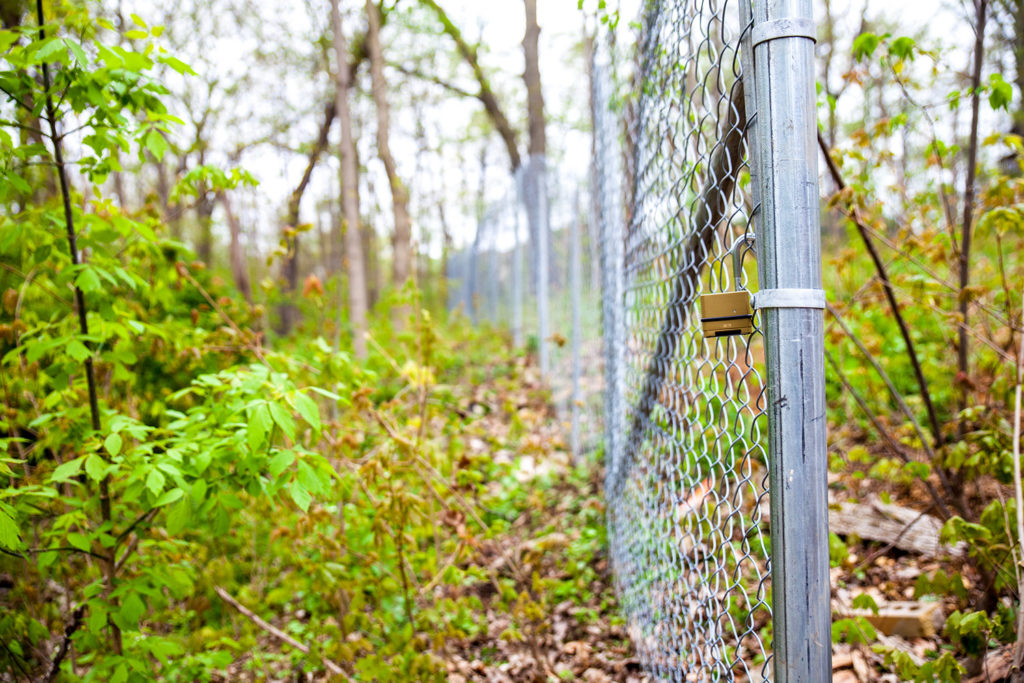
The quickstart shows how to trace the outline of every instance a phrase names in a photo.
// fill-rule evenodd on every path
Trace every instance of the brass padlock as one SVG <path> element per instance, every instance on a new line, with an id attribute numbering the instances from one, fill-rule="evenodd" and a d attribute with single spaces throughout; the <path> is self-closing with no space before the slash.
<path id="1" fill-rule="evenodd" d="M 700 296 L 702 330 L 705 337 L 710 338 L 737 335 L 745 335 L 753 333 L 753 316 L 749 292 L 726 292 L 715 294 L 708 294 Z"/>
<path id="2" fill-rule="evenodd" d="M 700 297 L 702 330 L 705 338 L 752 334 L 753 330 L 753 313 L 750 294 L 744 291 L 704 294 Z M 752 235 L 743 235 L 736 240 L 730 249 L 733 259 L 734 282 L 739 282 L 742 274 L 742 249 L 752 244 L 754 240 Z"/>

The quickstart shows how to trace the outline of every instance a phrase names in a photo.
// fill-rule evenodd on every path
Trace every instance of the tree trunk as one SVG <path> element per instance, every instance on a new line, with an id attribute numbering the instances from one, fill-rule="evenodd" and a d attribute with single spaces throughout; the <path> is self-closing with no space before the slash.
<path id="1" fill-rule="evenodd" d="M 405 185 L 398 177 L 397 166 L 391 151 L 389 137 L 390 117 L 387 87 L 384 71 L 384 62 L 380 40 L 380 16 L 378 8 L 372 0 L 366 0 L 366 11 L 368 16 L 367 47 L 369 54 L 373 96 L 377 115 L 377 141 L 378 155 L 384 165 L 390 186 L 394 216 L 392 282 L 397 289 L 403 288 L 412 274 L 411 220 L 409 213 L 409 194 Z M 396 327 L 400 327 L 408 315 L 408 307 L 403 306 L 395 308 L 394 317 Z"/>
<path id="2" fill-rule="evenodd" d="M 200 261 L 208 267 L 212 266 L 213 239 L 212 230 L 212 216 L 215 206 L 214 198 L 203 183 L 199 190 L 199 197 L 196 203 L 195 208 L 199 230 L 199 236 L 197 244 L 197 254 Z"/>
<path id="3" fill-rule="evenodd" d="M 537 0 L 524 0 L 526 17 L 526 27 L 523 43 L 525 63 L 524 80 L 527 91 L 528 125 L 530 138 L 528 146 L 529 158 L 528 172 L 525 178 L 526 189 L 524 193 L 534 266 L 538 311 L 539 363 L 542 376 L 546 375 L 548 370 L 547 338 L 548 334 L 547 305 L 547 287 L 550 277 L 548 262 L 549 220 L 546 174 L 546 126 L 539 66 L 539 36 L 540 30 L 537 20 Z"/>
<path id="4" fill-rule="evenodd" d="M 526 12 L 526 30 L 523 42 L 525 62 L 524 80 L 527 89 L 528 123 L 530 136 L 528 149 L 530 156 L 546 154 L 546 126 L 544 116 L 544 101 L 541 86 L 539 66 L 539 36 L 540 30 L 537 20 L 537 0 L 524 0 Z"/>
<path id="5" fill-rule="evenodd" d="M 224 210 L 230 233 L 229 252 L 230 265 L 235 285 L 249 303 L 252 304 L 252 297 L 247 262 L 241 240 L 241 227 L 238 219 L 232 208 L 230 200 L 226 193 L 220 191 L 218 198 Z"/>
<path id="6" fill-rule="evenodd" d="M 959 310 L 961 317 L 958 333 L 958 366 L 957 380 L 961 388 L 960 410 L 969 406 L 969 360 L 968 319 L 970 302 L 966 292 L 970 282 L 970 264 L 973 215 L 975 207 L 976 191 L 975 185 L 978 149 L 981 71 L 984 55 L 984 41 L 986 25 L 987 0 L 976 0 L 976 11 L 975 41 L 973 61 L 971 106 L 972 114 L 967 153 L 967 163 L 964 193 L 964 208 L 959 261 Z M 958 436 L 962 436 L 966 427 L 961 419 L 958 423 Z"/>
<path id="7" fill-rule="evenodd" d="M 301 201 L 307 188 L 316 165 L 321 155 L 327 147 L 330 129 L 336 114 L 336 104 L 332 102 L 325 107 L 324 116 L 317 138 L 307 160 L 307 164 L 302 177 L 290 196 L 283 231 L 287 249 L 281 266 L 285 287 L 285 299 L 279 308 L 280 324 L 279 333 L 285 335 L 289 333 L 296 322 L 297 312 L 291 299 L 298 288 L 299 271 L 298 262 L 299 235 L 295 228 L 299 222 Z"/>
<path id="8" fill-rule="evenodd" d="M 1013 50 L 1015 65 L 1015 77 L 1016 91 L 1018 98 L 1018 104 L 1014 114 L 1013 132 L 1019 135 L 1024 132 L 1024 0 L 1012 0 L 1006 4 L 1013 15 Z"/>
<path id="9" fill-rule="evenodd" d="M 364 263 L 363 269 L 366 279 L 366 295 L 368 308 L 373 308 L 378 302 L 383 283 L 383 279 L 378 246 L 378 237 L 372 226 L 363 222 L 360 227 L 361 251 Z"/>
<path id="10" fill-rule="evenodd" d="M 339 5 L 339 0 L 331 0 L 331 22 L 333 33 L 333 44 L 337 59 L 336 110 L 341 126 L 341 167 L 340 174 L 345 243 L 348 271 L 348 291 L 349 317 L 353 338 L 353 351 L 357 359 L 364 359 L 367 354 L 366 340 L 367 324 L 367 297 L 357 192 L 358 172 L 348 96 L 351 73 L 345 68 L 347 51 Z"/>

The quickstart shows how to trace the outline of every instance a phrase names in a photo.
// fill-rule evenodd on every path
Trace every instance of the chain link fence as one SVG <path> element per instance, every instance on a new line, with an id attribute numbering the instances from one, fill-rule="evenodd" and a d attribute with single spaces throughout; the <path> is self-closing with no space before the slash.
<path id="1" fill-rule="evenodd" d="M 621 397 L 611 397 L 611 414 L 623 416 L 623 423 L 609 439 L 611 462 L 607 484 L 612 559 L 630 637 L 650 670 L 661 680 L 769 680 L 770 623 L 763 376 L 762 346 L 756 334 L 705 338 L 702 329 L 699 295 L 745 289 L 748 279 L 742 268 L 735 272 L 731 246 L 747 250 L 745 238 L 753 234 L 746 109 L 740 50 L 745 27 L 734 4 L 680 1 L 647 3 L 633 77 L 637 95 L 621 119 L 628 128 L 622 132 L 608 108 L 598 106 L 599 164 L 613 162 L 604 148 L 626 140 L 625 236 L 619 235 L 616 215 L 602 216 L 612 279 L 622 267 L 621 282 L 607 288 L 606 319 L 612 323 L 610 356 Z M 594 77 L 609 82 L 608 69 L 598 68 Z"/>
<path id="2" fill-rule="evenodd" d="M 447 268 L 449 311 L 460 311 L 477 324 L 489 325 L 509 333 L 515 346 L 536 355 L 565 435 L 565 446 L 577 461 L 583 454 L 595 452 L 604 437 L 604 410 L 600 407 L 604 396 L 600 267 L 598 261 L 600 245 L 589 204 L 591 194 L 585 183 L 561 180 L 564 175 L 547 168 L 547 161 L 530 160 L 517 177 L 511 178 L 501 199 L 483 208 L 471 243 L 449 255 Z M 539 243 L 540 235 L 530 235 L 528 211 L 535 210 L 534 220 L 547 227 L 543 249 Z M 531 177 L 533 163 L 544 163 L 545 173 Z M 544 192 L 529 186 L 542 177 Z"/>
<path id="3" fill-rule="evenodd" d="M 527 346 L 535 346 L 576 453 L 603 444 L 611 563 L 629 635 L 647 669 L 660 681 L 818 681 L 830 677 L 830 648 L 822 313 L 817 177 L 814 153 L 813 36 L 809 0 L 647 0 L 633 46 L 615 45 L 609 35 L 600 36 L 592 65 L 593 160 L 588 188 L 560 188 L 549 173 L 540 194 L 515 188 L 485 212 L 473 246 L 457 255 L 466 285 L 461 305 L 478 321 L 482 296 L 491 322 L 525 333 Z M 738 291 L 745 310 L 724 318 L 710 312 L 708 296 Z M 508 236 L 508 227 L 527 214 L 538 228 Z M 737 318 L 743 323 L 724 335 L 706 331 Z M 527 254 L 517 289 L 515 262 Z M 533 158 L 522 177 L 536 178 Z"/>

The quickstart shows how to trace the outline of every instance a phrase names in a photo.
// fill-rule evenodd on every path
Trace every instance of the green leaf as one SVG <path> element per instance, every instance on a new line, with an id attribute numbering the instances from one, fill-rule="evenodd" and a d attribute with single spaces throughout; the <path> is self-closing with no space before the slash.
<path id="1" fill-rule="evenodd" d="M 266 442 L 269 433 L 273 423 L 269 409 L 266 402 L 261 402 L 254 407 L 251 411 L 248 419 L 247 434 L 247 439 L 250 449 L 255 452 L 259 451 Z"/>
<path id="2" fill-rule="evenodd" d="M 182 500 L 172 506 L 167 513 L 167 530 L 170 535 L 175 536 L 181 533 L 187 527 L 191 517 L 190 507 L 187 501 Z"/>
<path id="3" fill-rule="evenodd" d="M 63 41 L 66 46 L 71 52 L 80 66 L 84 66 L 88 64 L 88 58 L 83 48 L 76 40 L 69 38 L 64 38 Z"/>
<path id="4" fill-rule="evenodd" d="M 77 362 L 82 362 L 91 356 L 91 353 L 87 347 L 80 341 L 75 338 L 68 343 L 66 349 L 69 355 Z"/>
<path id="5" fill-rule="evenodd" d="M 147 488 L 151 491 L 154 496 L 158 495 L 162 492 L 165 482 L 165 477 L 160 471 L 155 468 L 152 468 L 147 476 L 145 484 Z"/>
<path id="6" fill-rule="evenodd" d="M 20 36 L 17 32 L 6 30 L 2 30 L 0 33 L 0 52 L 6 52 L 13 44 L 19 40 Z"/>
<path id="7" fill-rule="evenodd" d="M 56 38 L 48 38 L 35 52 L 32 59 L 36 63 L 40 63 L 48 61 L 56 55 L 65 47 L 63 42 Z"/>
<path id="8" fill-rule="evenodd" d="M 157 498 L 153 505 L 154 508 L 163 506 L 180 500 L 184 495 L 184 491 L 180 488 L 175 488 L 166 491 Z"/>
<path id="9" fill-rule="evenodd" d="M 133 629 L 137 628 L 139 621 L 146 611 L 146 606 L 144 602 L 137 593 L 132 592 L 125 597 L 121 604 L 118 614 L 122 621 L 122 628 Z"/>
<path id="10" fill-rule="evenodd" d="M 101 481 L 107 474 L 109 469 L 108 464 L 102 457 L 95 453 L 91 453 L 85 460 L 85 469 L 90 479 L 94 481 Z"/>
<path id="11" fill-rule="evenodd" d="M 852 47 L 855 60 L 859 62 L 868 57 L 872 56 L 881 41 L 880 37 L 872 33 L 862 33 L 854 39 Z"/>
<path id="12" fill-rule="evenodd" d="M 288 410 L 281 405 L 275 402 L 270 402 L 268 406 L 271 415 L 275 423 L 280 427 L 282 431 L 291 441 L 295 442 L 295 424 L 294 419 Z"/>
<path id="13" fill-rule="evenodd" d="M 913 58 L 913 50 L 916 44 L 912 38 L 904 36 L 895 39 L 889 46 L 889 52 L 898 58 L 905 60 Z"/>
<path id="14" fill-rule="evenodd" d="M 160 62 L 167 65 L 180 74 L 185 75 L 197 75 L 195 71 L 187 64 L 172 56 L 166 55 L 159 58 Z"/>
<path id="15" fill-rule="evenodd" d="M 0 506 L 0 547 L 13 550 L 17 550 L 21 548 L 22 544 L 18 527 L 11 515 L 4 509 L 8 506 Z"/>
<path id="16" fill-rule="evenodd" d="M 989 77 L 989 101 L 990 105 L 993 110 L 1006 109 L 1008 110 L 1012 100 L 1013 94 L 1013 89 L 1011 85 L 1004 80 L 1001 74 L 995 73 Z"/>
<path id="17" fill-rule="evenodd" d="M 296 410 L 305 421 L 313 428 L 315 432 L 319 433 L 321 429 L 321 420 L 317 404 L 307 395 L 300 393 L 295 393 L 293 396 L 294 406 Z"/>
<path id="18" fill-rule="evenodd" d="M 293 500 L 303 512 L 307 512 L 312 499 L 308 491 L 297 481 L 293 481 L 290 487 L 290 494 Z"/>
<path id="19" fill-rule="evenodd" d="M 112 433 L 107 436 L 104 441 L 104 446 L 106 450 L 111 457 L 117 456 L 120 451 L 123 444 L 123 439 L 118 433 Z"/>
<path id="20" fill-rule="evenodd" d="M 203 479 L 199 479 L 194 481 L 191 488 L 191 496 L 193 503 L 198 506 L 200 504 L 204 501 L 208 489 L 207 482 Z"/>
<path id="21" fill-rule="evenodd" d="M 855 609 L 860 609 L 869 610 L 878 615 L 879 608 L 878 604 L 870 594 L 866 593 L 862 593 L 853 598 L 852 605 Z"/>
<path id="22" fill-rule="evenodd" d="M 145 146 L 153 155 L 158 161 L 162 160 L 169 147 L 168 143 L 161 131 L 152 128 L 147 134 L 145 138 Z"/>
<path id="23" fill-rule="evenodd" d="M 75 280 L 75 285 L 83 291 L 83 293 L 88 293 L 101 290 L 102 285 L 100 279 L 95 270 L 90 267 L 86 266 L 82 268 Z"/>
<path id="24" fill-rule="evenodd" d="M 51 482 L 61 482 L 69 480 L 78 475 L 81 470 L 85 457 L 83 456 L 57 466 L 50 478 Z"/>
<path id="25" fill-rule="evenodd" d="M 75 532 L 67 534 L 67 541 L 69 545 L 79 550 L 88 552 L 91 548 L 91 542 L 85 535 Z"/>
<path id="26" fill-rule="evenodd" d="M 337 394 L 318 387 L 309 387 L 309 390 L 327 398 L 334 401 L 343 401 L 342 397 Z"/>
<path id="27" fill-rule="evenodd" d="M 296 480 L 308 491 L 315 494 L 323 494 L 323 484 L 309 465 L 305 461 L 300 461 L 297 468 L 296 475 Z"/>
<path id="28" fill-rule="evenodd" d="M 268 473 L 275 479 L 290 466 L 296 460 L 296 454 L 290 450 L 282 450 L 275 455 L 271 460 L 268 466 Z"/>

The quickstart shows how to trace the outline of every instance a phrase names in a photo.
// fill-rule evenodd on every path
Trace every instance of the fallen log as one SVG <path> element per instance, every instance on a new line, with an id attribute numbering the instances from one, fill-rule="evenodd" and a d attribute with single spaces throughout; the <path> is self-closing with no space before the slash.
<path id="1" fill-rule="evenodd" d="M 881 542 L 904 551 L 919 554 L 925 557 L 932 558 L 948 555 L 955 557 L 964 557 L 968 548 L 964 542 L 951 547 L 940 542 L 939 535 L 943 523 L 936 517 L 910 508 L 884 503 L 877 499 L 867 503 L 841 503 L 831 506 L 829 512 L 829 530 L 841 536 L 856 536 L 862 539 Z"/>

